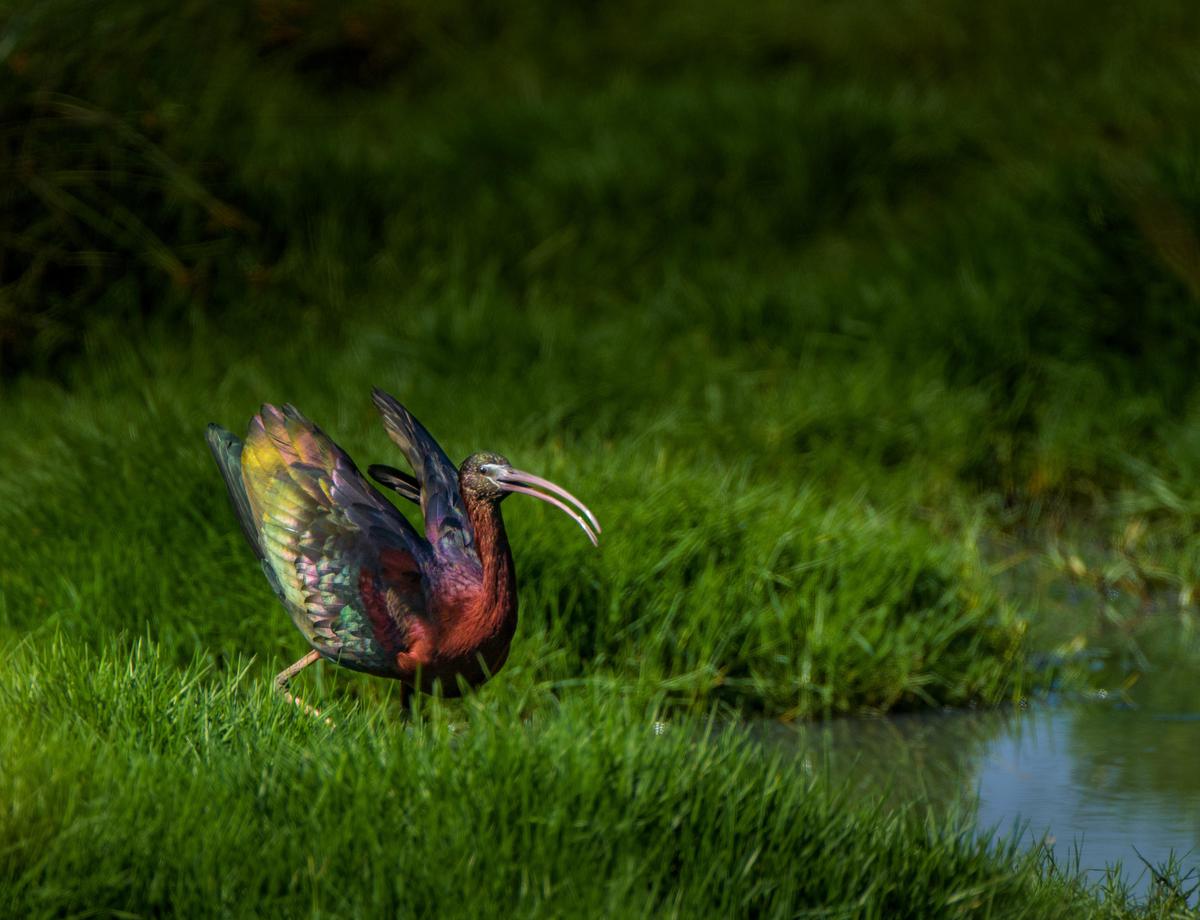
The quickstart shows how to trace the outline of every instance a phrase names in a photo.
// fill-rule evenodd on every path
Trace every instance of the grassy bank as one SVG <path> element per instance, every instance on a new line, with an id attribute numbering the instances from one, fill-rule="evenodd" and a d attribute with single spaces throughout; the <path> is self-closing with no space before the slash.
<path id="1" fill-rule="evenodd" d="M 611 533 L 599 554 L 539 507 L 506 506 L 522 588 L 523 620 L 514 660 L 535 680 L 563 680 L 588 672 L 652 682 L 683 700 L 705 705 L 715 699 L 774 715 L 801 716 L 918 705 L 994 702 L 1020 690 L 1022 622 L 989 586 L 970 533 L 940 534 L 893 498 L 884 505 L 861 494 L 833 492 L 812 476 L 779 480 L 757 468 L 750 452 L 730 464 L 700 432 L 703 418 L 671 396 L 650 404 L 634 393 L 595 394 L 587 378 L 570 371 L 583 352 L 594 376 L 616 382 L 631 364 L 655 357 L 617 335 L 625 327 L 614 320 L 589 324 L 600 347 L 568 346 L 555 358 L 553 342 L 570 342 L 571 326 L 558 312 L 536 315 L 484 300 L 480 324 L 522 330 L 509 338 L 551 344 L 534 375 L 466 365 L 450 379 L 434 372 L 445 351 L 429 341 L 396 358 L 404 340 L 348 331 L 341 347 L 294 328 L 263 356 L 242 344 L 204 337 L 188 352 L 159 343 L 125 353 L 73 395 L 30 383 L 5 415 L 11 437 L 1 448 L 0 552 L 19 562 L 0 575 L 4 592 L 3 627 L 15 637 L 50 620 L 86 644 L 120 632 L 150 635 L 181 664 L 194 655 L 297 654 L 297 639 L 241 540 L 198 434 L 210 418 L 239 426 L 265 387 L 305 408 L 363 463 L 395 455 L 366 394 L 371 381 L 391 379 L 456 455 L 486 447 L 505 450 L 525 467 L 548 471 L 586 497 Z M 701 389 L 711 370 L 682 364 L 657 384 L 665 395 L 674 386 Z M 604 415 L 625 412 L 642 418 L 642 433 L 619 439 L 604 430 Z M 585 428 L 577 432 L 542 414 L 576 412 Z"/>
<path id="2" fill-rule="evenodd" d="M 543 4 L 338 6 L 109 3 L 99 15 L 71 0 L 19 5 L 0 26 L 0 635 L 13 652 L 0 668 L 3 898 L 10 913 L 194 910 L 423 913 L 460 900 L 466 913 L 554 912 L 785 915 L 823 906 L 846 915 L 1123 915 L 1116 891 L 1107 905 L 1029 859 L 985 853 L 950 827 L 845 802 L 823 777 L 810 782 L 732 738 L 702 740 L 701 720 L 713 711 L 795 718 L 1011 701 L 1055 676 L 1030 663 L 1132 649 L 1147 616 L 1194 643 L 1198 553 L 1200 225 L 1200 36 L 1189 4 L 1156 2 L 1147 13 L 1094 4 L 921 5 L 614 5 L 571 14 Z M 510 663 L 477 697 L 406 721 L 386 683 L 323 668 L 301 678 L 302 693 L 338 712 L 336 734 L 298 720 L 266 693 L 269 675 L 304 651 L 240 537 L 201 435 L 210 420 L 238 430 L 262 401 L 296 403 L 363 464 L 396 460 L 367 396 L 373 384 L 400 396 L 456 457 L 486 447 L 564 483 L 596 511 L 606 530 L 600 553 L 550 511 L 515 499 L 505 505 L 521 585 L 522 617 Z M 1053 576 L 1097 599 L 1063 620 L 1031 585 Z"/>
<path id="3" fill-rule="evenodd" d="M 2 678 L 4 771 L 0 772 L 2 909 L 12 916 L 153 914 L 255 916 L 282 914 L 428 916 L 792 916 L 814 909 L 822 916 L 869 917 L 986 915 L 999 917 L 1130 916 L 1120 905 L 1101 906 L 1078 884 L 1043 874 L 1036 855 L 989 847 L 947 820 L 850 801 L 823 780 L 799 779 L 794 764 L 693 719 L 667 720 L 663 712 L 614 697 L 609 686 L 586 686 L 562 700 L 540 688 L 453 711 L 427 704 L 407 725 L 385 717 L 375 705 L 352 705 L 336 712 L 337 730 L 285 708 L 235 662 L 223 676 L 196 665 L 181 669 L 144 642 L 83 651 L 60 638 L 22 649 Z M 1145 916 L 1166 916 L 1171 903 L 1160 897 Z"/>

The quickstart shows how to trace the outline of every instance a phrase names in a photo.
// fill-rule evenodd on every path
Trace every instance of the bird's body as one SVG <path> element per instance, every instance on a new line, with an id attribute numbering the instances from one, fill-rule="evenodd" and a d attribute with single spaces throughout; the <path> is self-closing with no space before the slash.
<path id="1" fill-rule="evenodd" d="M 280 676 L 280 687 L 298 670 L 320 657 L 361 672 L 400 680 L 409 686 L 428 691 L 436 681 L 447 696 L 483 682 L 504 665 L 517 622 L 516 576 L 498 503 L 510 490 L 534 494 L 566 510 L 596 539 L 584 518 L 555 499 L 527 487 L 533 483 L 574 501 L 594 524 L 589 511 L 558 486 L 513 469 L 497 454 L 473 454 L 458 470 L 419 422 L 392 398 L 378 390 L 374 396 L 389 433 L 415 471 L 415 478 L 387 467 L 371 467 L 372 477 L 419 504 L 426 520 L 424 537 L 364 478 L 346 452 L 291 406 L 266 406 L 252 419 L 244 442 L 214 424 L 207 435 L 245 535 L 258 556 L 269 583 L 314 651 Z"/>

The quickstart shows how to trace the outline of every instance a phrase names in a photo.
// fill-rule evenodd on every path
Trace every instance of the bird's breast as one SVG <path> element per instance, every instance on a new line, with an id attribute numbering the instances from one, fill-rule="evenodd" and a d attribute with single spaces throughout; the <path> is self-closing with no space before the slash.
<path id="1" fill-rule="evenodd" d="M 402 680 L 428 690 L 436 680 L 441 682 L 443 694 L 457 696 L 460 679 L 473 688 L 483 683 L 501 669 L 507 658 L 517 621 L 516 592 L 488 592 L 483 585 L 465 584 L 461 581 L 451 587 L 444 584 L 442 590 L 429 599 L 428 619 L 410 632 L 409 648 L 397 656 L 396 663 Z"/>
<path id="2" fill-rule="evenodd" d="M 480 592 L 473 596 L 457 598 L 440 613 L 439 620 L 441 636 L 438 645 L 438 656 L 453 662 L 473 661 L 482 656 L 485 662 L 495 662 L 499 655 L 502 662 L 515 631 L 517 613 L 515 596 L 496 599 Z"/>

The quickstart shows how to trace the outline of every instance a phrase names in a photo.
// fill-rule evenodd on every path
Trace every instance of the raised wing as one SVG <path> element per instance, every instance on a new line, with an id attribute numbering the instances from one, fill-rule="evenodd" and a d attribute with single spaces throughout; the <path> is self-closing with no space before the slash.
<path id="1" fill-rule="evenodd" d="M 373 464 L 368 467 L 368 473 L 375 481 L 384 486 L 391 489 L 404 498 L 419 505 L 421 501 L 421 492 L 420 485 L 414 477 L 392 467 L 380 464 Z"/>
<path id="2" fill-rule="evenodd" d="M 417 419 L 394 398 L 376 387 L 373 391 L 373 399 L 382 416 L 388 434 L 401 450 L 412 467 L 419 487 L 426 537 L 439 554 L 472 546 L 473 540 L 459 486 L 458 471 L 438 444 Z"/>
<path id="3" fill-rule="evenodd" d="M 260 561 L 263 557 L 257 530 L 242 477 L 241 460 L 244 443 L 230 432 L 214 424 L 209 424 L 206 434 L 210 449 L 221 473 L 241 529 Z"/>
<path id="4" fill-rule="evenodd" d="M 319 653 L 351 668 L 385 675 L 396 671 L 396 655 L 408 652 L 422 631 L 426 607 L 422 574 L 430 549 L 402 515 L 367 483 L 346 453 L 294 408 L 266 405 L 252 420 L 240 457 L 247 504 L 267 577 L 302 633 Z"/>

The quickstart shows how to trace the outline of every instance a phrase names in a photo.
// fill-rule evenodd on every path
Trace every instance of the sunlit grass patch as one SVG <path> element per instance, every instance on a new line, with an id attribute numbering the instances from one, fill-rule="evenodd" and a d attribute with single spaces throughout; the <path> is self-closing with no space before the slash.
<path id="1" fill-rule="evenodd" d="M 421 384 L 422 413 L 436 433 L 440 417 L 463 451 L 494 447 L 560 480 L 592 504 L 607 528 L 599 553 L 538 507 L 506 503 L 521 590 L 522 618 L 513 659 L 538 679 L 565 680 L 592 673 L 651 682 L 685 705 L 706 706 L 713 701 L 787 717 L 996 702 L 1019 693 L 1025 681 L 1022 621 L 988 584 L 974 544 L 974 530 L 941 534 L 898 496 L 885 503 L 829 488 L 813 476 L 781 479 L 714 460 L 709 444 L 687 444 L 688 392 L 665 398 L 680 406 L 679 430 L 660 425 L 658 450 L 610 440 L 606 429 L 584 424 L 569 447 L 548 432 L 502 433 L 503 420 L 481 412 L 488 395 L 469 381 L 439 392 Z M 49 623 L 92 645 L 114 634 L 149 635 L 181 663 L 193 655 L 297 657 L 297 639 L 240 536 L 199 433 L 214 418 L 233 427 L 257 406 L 235 408 L 192 380 L 220 380 L 217 368 L 200 362 L 180 380 L 156 374 L 145 384 L 96 396 L 29 389 L 13 424 L 0 483 L 0 548 L 19 563 L 1 573 L 4 624 L 14 636 Z M 347 367 L 345 393 L 295 378 L 262 397 L 295 402 L 352 452 L 362 466 L 395 455 L 366 398 L 367 380 L 387 381 L 388 360 L 330 347 L 322 355 L 326 368 Z M 298 335 L 275 359 L 281 367 L 317 344 Z M 519 398 L 535 391 L 513 376 L 514 415 L 529 418 Z M 490 431 L 466 443 L 466 423 L 477 414 Z"/>

